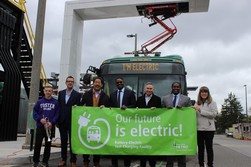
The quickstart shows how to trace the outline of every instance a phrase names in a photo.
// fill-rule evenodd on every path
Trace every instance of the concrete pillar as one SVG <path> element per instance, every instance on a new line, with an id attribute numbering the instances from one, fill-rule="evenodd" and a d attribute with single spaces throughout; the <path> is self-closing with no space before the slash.
<path id="1" fill-rule="evenodd" d="M 76 85 L 79 85 L 80 74 L 81 70 L 81 66 L 82 46 L 83 31 L 84 20 L 72 9 L 68 6 L 66 4 L 65 9 L 65 11 L 63 29 L 62 45 L 61 50 L 60 70 L 59 81 L 59 90 L 61 90 L 65 88 L 65 80 L 68 75 L 72 75 L 75 79 Z"/>

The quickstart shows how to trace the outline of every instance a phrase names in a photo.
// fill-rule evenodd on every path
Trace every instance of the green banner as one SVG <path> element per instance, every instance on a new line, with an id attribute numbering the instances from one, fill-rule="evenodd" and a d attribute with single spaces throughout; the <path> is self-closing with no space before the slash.
<path id="1" fill-rule="evenodd" d="M 111 108 L 85 107 L 73 107 L 72 114 L 72 149 L 74 153 L 79 154 L 121 155 L 195 155 L 197 150 L 197 139 L 196 116 L 196 111 L 189 107 L 178 109 L 177 108 L 171 109 L 157 109 L 153 110 L 147 109 L 129 109 L 123 110 L 116 108 Z"/>

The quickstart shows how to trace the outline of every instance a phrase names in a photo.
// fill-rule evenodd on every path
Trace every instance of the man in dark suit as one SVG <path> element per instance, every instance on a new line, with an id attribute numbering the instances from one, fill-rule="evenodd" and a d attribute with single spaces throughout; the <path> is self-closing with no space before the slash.
<path id="1" fill-rule="evenodd" d="M 117 77 L 115 81 L 118 89 L 112 93 L 110 95 L 110 101 L 111 107 L 117 107 L 123 109 L 121 110 L 125 110 L 127 108 L 134 108 L 135 106 L 136 100 L 135 95 L 133 91 L 125 88 L 124 85 L 124 79 L 121 77 Z M 124 159 L 124 165 L 125 167 L 129 167 L 131 163 L 130 156 L 125 156 Z M 116 156 L 112 156 L 112 167 L 118 167 L 118 157 Z"/>
<path id="2" fill-rule="evenodd" d="M 136 103 L 136 107 L 141 108 L 151 108 L 152 110 L 156 108 L 161 108 L 161 98 L 153 94 L 154 90 L 154 87 L 152 83 L 151 82 L 147 82 L 144 89 L 145 91 L 144 95 L 143 95 L 139 97 L 138 98 Z M 156 161 L 153 156 L 151 157 L 142 156 L 140 159 L 140 167 L 146 167 L 146 162 L 148 158 L 149 162 L 150 167 L 155 167 L 156 163 Z"/>
<path id="3" fill-rule="evenodd" d="M 81 101 L 81 105 L 88 106 L 98 107 L 102 108 L 105 107 L 109 107 L 110 105 L 109 98 L 102 90 L 104 83 L 102 78 L 98 77 L 93 79 L 93 88 L 84 94 L 82 99 Z M 101 167 L 99 163 L 100 161 L 100 155 L 93 155 L 93 162 L 95 167 Z M 84 166 L 82 167 L 89 167 L 89 155 L 85 154 L 84 156 L 83 154 L 84 160 Z"/>
<path id="4" fill-rule="evenodd" d="M 178 82 L 174 82 L 172 85 L 172 90 L 171 94 L 168 95 L 163 97 L 162 102 L 163 107 L 170 109 L 174 107 L 179 108 L 192 106 L 190 98 L 184 95 L 180 94 L 181 84 Z M 186 157 L 184 156 L 168 156 L 167 158 L 167 162 L 166 167 L 173 167 L 174 159 L 177 158 L 178 163 L 178 167 L 186 167 Z"/>
<path id="5" fill-rule="evenodd" d="M 66 166 L 67 158 L 67 146 L 68 138 L 69 136 L 70 150 L 70 157 L 71 167 L 77 166 L 76 165 L 76 155 L 72 153 L 71 146 L 71 118 L 72 106 L 80 104 L 81 94 L 76 91 L 73 89 L 74 83 L 74 79 L 71 75 L 66 78 L 66 84 L 67 88 L 59 92 L 58 98 L 60 113 L 58 121 L 58 125 L 60 133 L 61 143 L 61 156 L 62 160 L 58 165 L 58 167 Z"/>
<path id="6" fill-rule="evenodd" d="M 162 107 L 161 104 L 161 98 L 157 96 L 153 93 L 154 91 L 154 86 L 151 82 L 147 82 L 145 85 L 145 89 L 144 87 L 145 92 L 143 96 L 138 97 L 138 99 L 136 103 L 136 107 L 141 108 L 152 108 L 152 109 L 156 108 L 160 108 Z"/>

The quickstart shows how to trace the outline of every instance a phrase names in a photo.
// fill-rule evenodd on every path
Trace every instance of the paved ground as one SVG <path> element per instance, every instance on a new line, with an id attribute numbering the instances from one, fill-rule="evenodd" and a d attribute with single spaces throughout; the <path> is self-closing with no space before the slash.
<path id="1" fill-rule="evenodd" d="M 223 135 L 216 135 L 214 140 L 215 166 L 216 167 L 250 167 L 251 161 L 251 141 L 235 140 L 237 139 L 228 138 Z M 21 149 L 24 142 L 25 137 L 19 137 L 17 141 L 11 142 L 0 142 L 0 167 L 12 167 L 10 166 L 17 167 L 21 166 L 23 167 L 27 167 L 31 166 L 31 162 L 33 153 L 28 150 Z M 52 155 L 50 161 L 50 167 L 56 167 L 60 159 L 60 148 L 52 148 Z M 196 156 L 187 156 L 187 167 L 198 167 L 197 158 Z M 102 157 L 101 163 L 103 167 L 110 167 L 110 159 L 107 157 Z M 165 161 L 158 161 L 156 167 L 165 167 Z M 133 160 L 131 167 L 138 167 L 139 161 L 137 160 Z M 78 160 L 77 164 L 79 167 L 83 165 L 81 156 L 78 156 Z M 123 162 L 121 159 L 119 162 L 121 167 L 123 167 Z"/>
<path id="2" fill-rule="evenodd" d="M 32 161 L 33 151 L 31 151 L 27 149 L 22 149 L 22 147 L 25 142 L 25 136 L 21 136 L 17 138 L 17 141 L 14 141 L 0 142 L 0 167 L 8 165 L 25 164 L 30 164 Z M 59 157 L 60 156 L 59 151 L 60 153 L 60 148 L 56 147 L 53 147 L 51 151 L 52 153 L 51 158 L 54 159 Z"/>

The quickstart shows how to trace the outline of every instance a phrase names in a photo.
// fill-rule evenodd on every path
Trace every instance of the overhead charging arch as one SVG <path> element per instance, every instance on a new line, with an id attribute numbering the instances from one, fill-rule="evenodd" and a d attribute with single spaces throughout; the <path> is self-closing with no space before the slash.
<path id="1" fill-rule="evenodd" d="M 113 18 L 133 17 L 142 16 L 147 14 L 145 9 L 158 6 L 175 6 L 176 14 L 181 13 L 207 12 L 209 7 L 209 0 L 108 0 L 110 1 L 104 0 L 84 0 L 86 1 L 80 0 L 76 1 L 66 1 L 65 6 L 63 32 L 61 51 L 60 68 L 60 72 L 59 89 L 65 88 L 64 87 L 65 78 L 69 75 L 73 75 L 78 85 L 79 80 L 80 76 L 79 73 L 81 70 L 81 66 L 82 46 L 84 26 L 85 21 L 89 20 L 93 20 Z M 156 16 L 160 12 L 161 14 L 165 13 L 164 17 L 170 17 L 170 12 L 166 11 L 168 8 L 164 9 L 156 10 Z"/>

